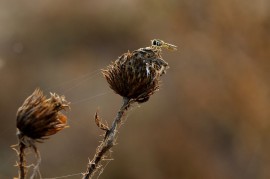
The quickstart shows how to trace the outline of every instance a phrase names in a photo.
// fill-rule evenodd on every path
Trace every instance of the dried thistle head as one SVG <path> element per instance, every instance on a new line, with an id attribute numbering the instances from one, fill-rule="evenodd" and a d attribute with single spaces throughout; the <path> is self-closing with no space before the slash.
<path id="1" fill-rule="evenodd" d="M 64 109 L 69 108 L 69 103 L 65 100 L 64 96 L 60 96 L 56 94 L 50 94 L 50 98 L 46 99 L 46 97 L 40 89 L 36 89 L 24 102 L 22 106 L 18 109 L 17 114 L 17 123 L 18 135 L 21 140 L 25 140 L 26 145 L 32 145 L 32 143 L 36 141 L 40 142 L 45 139 L 54 134 L 67 127 L 67 117 L 59 111 Z"/>
<path id="2" fill-rule="evenodd" d="M 160 85 L 160 76 L 166 73 L 166 71 L 169 67 L 167 62 L 162 59 L 161 54 L 161 48 L 157 48 L 153 43 L 151 47 L 141 48 L 132 52 L 127 52 L 120 56 L 117 60 L 107 67 L 107 69 L 102 71 L 103 74 L 112 89 L 118 94 L 126 98 L 131 99 L 139 103 L 146 102 L 152 94 L 158 90 Z"/>

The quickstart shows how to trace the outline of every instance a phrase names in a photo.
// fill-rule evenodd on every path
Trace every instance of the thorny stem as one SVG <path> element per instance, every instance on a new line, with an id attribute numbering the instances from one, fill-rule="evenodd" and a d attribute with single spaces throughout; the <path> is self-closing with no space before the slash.
<path id="1" fill-rule="evenodd" d="M 19 165 L 18 163 L 19 171 L 19 179 L 25 179 L 27 175 L 28 170 L 26 169 L 29 167 L 26 167 L 26 158 L 25 151 L 27 148 L 28 147 L 23 138 L 23 136 L 22 134 L 18 134 L 19 142 L 18 146 L 19 146 L 18 154 L 19 158 Z M 34 166 L 32 174 L 30 178 L 30 179 L 34 179 L 36 175 L 39 171 L 39 166 L 41 162 L 41 157 L 39 152 L 36 146 L 32 142 L 31 147 L 34 151 L 36 155 L 37 161 L 35 165 Z M 16 148 L 15 150 L 17 151 Z"/>
<path id="2" fill-rule="evenodd" d="M 114 120 L 111 127 L 106 133 L 102 142 L 101 143 L 97 148 L 96 153 L 94 157 L 88 164 L 86 173 L 84 173 L 83 179 L 87 179 L 91 178 L 94 172 L 95 172 L 99 165 L 99 161 L 100 163 L 106 152 L 110 150 L 113 146 L 116 138 L 116 134 L 117 128 L 120 123 L 125 111 L 127 111 L 130 105 L 131 101 L 131 100 L 127 98 L 123 98 L 123 104 L 119 111 L 118 111 L 117 115 Z"/>
<path id="3" fill-rule="evenodd" d="M 26 172 L 27 174 L 26 168 L 25 164 L 26 166 L 25 151 L 26 147 L 25 145 L 21 140 L 19 143 L 19 179 L 25 179 L 26 177 Z"/>
<path id="4" fill-rule="evenodd" d="M 41 162 L 41 157 L 40 153 L 37 149 L 36 146 L 33 146 L 33 148 L 35 152 L 37 160 L 36 164 L 33 169 L 33 172 L 30 178 L 30 179 L 34 179 L 37 174 L 39 170 L 39 166 Z"/>

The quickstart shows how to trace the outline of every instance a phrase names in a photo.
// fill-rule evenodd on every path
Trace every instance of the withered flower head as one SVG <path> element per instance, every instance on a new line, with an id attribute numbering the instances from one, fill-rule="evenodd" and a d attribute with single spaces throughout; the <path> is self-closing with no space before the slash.
<path id="1" fill-rule="evenodd" d="M 41 142 L 44 139 L 48 138 L 48 136 L 52 135 L 67 127 L 67 117 L 59 111 L 63 109 L 69 108 L 69 103 L 65 100 L 64 96 L 60 96 L 56 94 L 49 94 L 52 96 L 46 100 L 46 97 L 40 89 L 36 89 L 24 102 L 22 106 L 18 109 L 17 114 L 17 122 L 18 134 L 21 138 L 25 137 L 26 138 Z"/>
<path id="2" fill-rule="evenodd" d="M 141 48 L 130 53 L 130 52 L 125 53 L 118 58 L 117 60 L 107 67 L 107 69 L 102 71 L 102 72 L 110 86 L 116 93 L 126 98 L 131 99 L 139 103 L 146 102 L 153 93 L 159 89 L 160 83 L 160 76 L 166 73 L 166 71 L 169 67 L 167 62 L 162 59 L 161 54 L 161 48 L 156 48 L 157 46 L 152 45 L 151 47 Z"/>

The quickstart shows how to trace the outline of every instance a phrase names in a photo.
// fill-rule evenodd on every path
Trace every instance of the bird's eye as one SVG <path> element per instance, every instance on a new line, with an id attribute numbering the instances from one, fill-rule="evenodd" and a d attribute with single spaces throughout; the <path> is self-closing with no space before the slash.
<path id="1" fill-rule="evenodd" d="M 157 47 L 158 46 L 161 46 L 161 43 L 160 42 L 156 42 Z"/>
<path id="2" fill-rule="evenodd" d="M 157 45 L 157 41 L 155 39 L 153 42 L 153 45 Z"/>

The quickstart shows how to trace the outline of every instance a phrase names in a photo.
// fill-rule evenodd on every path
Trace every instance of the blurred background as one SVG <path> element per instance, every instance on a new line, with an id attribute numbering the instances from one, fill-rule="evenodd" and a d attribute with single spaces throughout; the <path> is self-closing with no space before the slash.
<path id="1" fill-rule="evenodd" d="M 0 0 L 0 7 L 0 128 L 0 179 L 7 179 L 17 176 L 16 160 L 17 156 L 10 146 L 17 143 L 15 122 L 17 109 L 36 87 L 40 87 L 48 97 L 50 91 L 64 95 L 71 103 L 71 111 L 67 112 L 70 128 L 64 130 L 38 146 L 42 154 L 41 173 L 43 178 L 51 178 L 74 174 L 78 174 L 69 178 L 82 178 L 78 173 L 85 171 L 88 158 L 92 158 L 103 133 L 94 124 L 94 114 L 98 108 L 100 116 L 110 124 L 121 104 L 121 98 L 111 90 L 99 70 L 104 68 L 124 52 L 148 46 L 154 37 L 179 46 L 179 50 L 175 52 L 163 50 L 163 58 L 169 63 L 170 67 L 163 79 L 161 90 L 151 97 L 149 101 L 139 106 L 135 105 L 128 113 L 125 124 L 120 130 L 118 145 L 113 148 L 112 160 L 99 178 L 138 179 L 263 179 L 270 178 L 270 141 L 270 82 L 270 1 L 230 0 L 225 1 L 217 0 L 167 0 L 91 1 L 87 0 L 75 1 L 70 0 L 22 1 Z"/>

